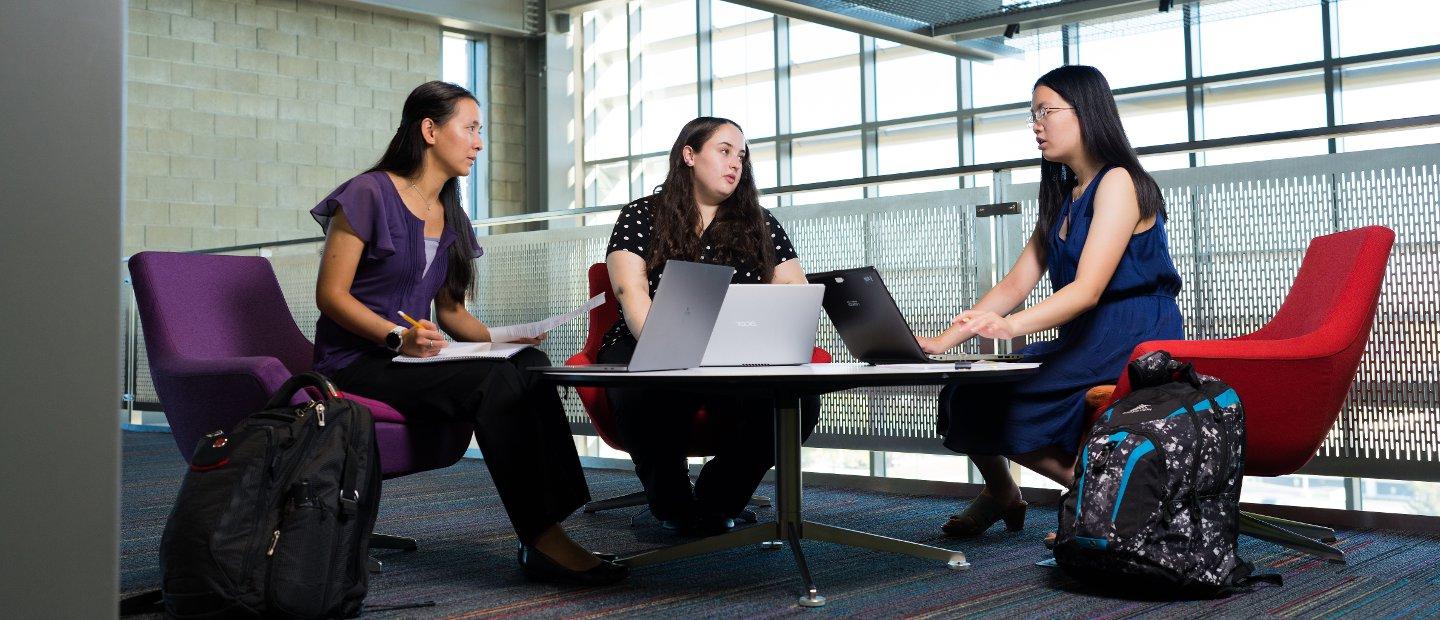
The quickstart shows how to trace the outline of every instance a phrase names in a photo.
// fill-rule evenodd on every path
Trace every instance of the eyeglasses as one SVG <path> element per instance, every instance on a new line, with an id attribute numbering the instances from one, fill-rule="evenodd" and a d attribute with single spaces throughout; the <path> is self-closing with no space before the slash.
<path id="1" fill-rule="evenodd" d="M 1037 123 L 1043 123 L 1044 120 L 1051 112 L 1061 110 L 1074 110 L 1074 107 L 1042 107 L 1031 111 L 1026 124 L 1032 127 Z"/>

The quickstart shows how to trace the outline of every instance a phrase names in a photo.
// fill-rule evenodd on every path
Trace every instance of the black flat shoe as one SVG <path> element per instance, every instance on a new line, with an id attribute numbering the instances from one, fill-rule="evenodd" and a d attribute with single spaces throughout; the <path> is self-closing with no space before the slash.
<path id="1" fill-rule="evenodd" d="M 732 530 L 735 526 L 735 519 L 716 516 L 699 516 L 690 519 L 682 520 L 661 520 L 661 527 L 666 530 L 682 536 L 689 536 L 706 537 L 724 533 Z"/>
<path id="2" fill-rule="evenodd" d="M 582 572 L 563 567 L 544 554 L 526 545 L 521 545 L 517 552 L 517 559 L 526 578 L 532 581 L 587 586 L 602 586 L 614 584 L 628 577 L 628 567 L 603 559 L 595 566 Z"/>

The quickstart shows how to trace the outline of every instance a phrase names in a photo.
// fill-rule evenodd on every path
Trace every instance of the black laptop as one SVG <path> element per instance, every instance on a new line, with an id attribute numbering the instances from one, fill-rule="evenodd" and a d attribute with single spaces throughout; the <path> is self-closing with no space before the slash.
<path id="1" fill-rule="evenodd" d="M 981 361 L 1019 361 L 1023 359 L 1019 354 L 963 354 L 929 355 L 921 349 L 911 328 L 874 267 L 868 266 L 806 275 L 809 283 L 825 285 L 825 291 L 822 305 L 851 354 L 861 361 L 875 365 L 905 363 L 957 363 Z"/>

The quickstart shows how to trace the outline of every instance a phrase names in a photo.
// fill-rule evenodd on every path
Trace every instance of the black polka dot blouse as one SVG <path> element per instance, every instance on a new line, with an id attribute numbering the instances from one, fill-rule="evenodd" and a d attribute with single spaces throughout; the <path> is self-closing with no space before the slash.
<path id="1" fill-rule="evenodd" d="M 642 197 L 624 207 L 615 223 L 606 253 L 626 251 L 647 259 L 653 230 L 651 197 Z M 768 211 L 764 209 L 764 215 L 774 249 L 776 265 L 798 257 L 783 227 Z M 602 341 L 602 351 L 620 341 L 634 339 L 625 321 L 622 308 L 617 322 L 608 331 Z M 763 283 L 762 274 L 743 264 L 730 264 L 736 271 L 731 282 L 750 284 Z M 699 262 L 719 264 L 710 253 L 711 247 L 706 243 L 709 233 L 709 228 L 701 236 L 702 249 Z M 653 299 L 660 282 L 664 266 L 648 273 L 649 296 Z"/>

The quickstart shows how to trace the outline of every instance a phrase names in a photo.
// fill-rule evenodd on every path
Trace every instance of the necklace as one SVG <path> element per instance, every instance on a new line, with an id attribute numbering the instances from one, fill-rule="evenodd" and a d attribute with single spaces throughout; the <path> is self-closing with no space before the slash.
<path id="1" fill-rule="evenodd" d="M 420 191 L 416 184 L 412 182 L 409 186 L 409 188 L 415 191 L 423 199 L 425 206 L 425 212 L 427 216 L 429 215 L 432 207 L 432 201 L 426 197 L 424 193 Z"/>

